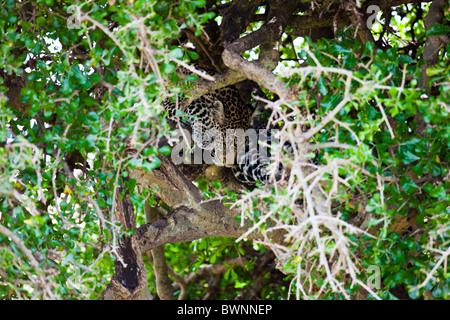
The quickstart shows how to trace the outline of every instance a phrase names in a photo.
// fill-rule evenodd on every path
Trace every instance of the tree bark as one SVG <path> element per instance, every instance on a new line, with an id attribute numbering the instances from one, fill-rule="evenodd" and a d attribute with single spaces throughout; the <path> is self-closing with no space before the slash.
<path id="1" fill-rule="evenodd" d="M 426 63 L 421 66 L 422 72 L 423 72 L 422 77 L 419 83 L 419 86 L 427 91 L 429 95 L 431 88 L 428 84 L 429 77 L 427 73 L 427 69 L 434 66 L 437 62 L 439 50 L 444 46 L 449 43 L 450 39 L 449 35 L 430 35 L 427 39 L 423 51 L 423 58 Z M 448 1 L 442 0 L 434 0 L 431 4 L 427 15 L 424 20 L 425 29 L 429 29 L 432 25 L 441 25 L 444 17 L 444 8 Z"/>
<path id="2" fill-rule="evenodd" d="M 133 236 L 122 235 L 119 241 L 119 253 L 123 261 L 115 260 L 115 274 L 112 278 L 111 283 L 106 286 L 103 296 L 104 300 L 151 300 L 148 284 L 147 274 L 144 262 L 142 258 L 142 253 L 140 245 L 137 239 Z M 121 224 L 125 230 L 135 230 L 136 226 L 133 206 L 130 201 L 129 192 L 120 187 L 116 196 L 115 217 Z M 124 193 L 122 200 L 119 199 L 122 193 Z"/>
<path id="3" fill-rule="evenodd" d="M 144 225 L 137 229 L 136 236 L 141 246 L 141 250 L 145 252 L 165 243 L 185 242 L 201 238 L 215 236 L 238 237 L 247 230 L 249 223 L 242 225 L 235 218 L 240 214 L 238 209 L 225 207 L 221 200 L 205 200 L 201 193 L 180 171 L 167 157 L 161 157 L 161 167 L 150 172 L 139 169 L 133 170 L 130 175 L 141 186 L 153 190 L 158 198 L 170 207 L 171 211 L 168 215 L 153 223 Z"/>
<path id="4" fill-rule="evenodd" d="M 164 251 L 164 244 L 155 248 L 151 252 L 147 252 L 151 258 L 151 262 L 155 274 L 156 282 L 156 288 L 158 296 L 161 300 L 173 300 L 173 293 L 172 282 L 168 276 L 169 270 L 166 261 Z M 147 223 L 151 223 L 157 221 L 161 216 L 156 207 L 152 207 L 151 208 L 147 201 L 144 208 Z"/>

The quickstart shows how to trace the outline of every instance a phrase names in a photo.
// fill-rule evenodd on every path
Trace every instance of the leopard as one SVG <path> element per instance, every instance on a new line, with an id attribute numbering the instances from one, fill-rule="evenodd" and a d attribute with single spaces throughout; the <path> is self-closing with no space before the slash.
<path id="1" fill-rule="evenodd" d="M 194 100 L 184 109 L 184 114 L 178 112 L 177 103 L 168 99 L 164 100 L 163 105 L 169 119 L 173 120 L 188 119 L 180 122 L 191 127 L 193 140 L 198 147 L 205 150 L 210 150 L 212 159 L 215 165 L 228 167 L 239 182 L 248 185 L 255 185 L 258 181 L 264 184 L 268 181 L 267 167 L 270 155 L 258 153 L 260 149 L 253 145 L 249 144 L 249 139 L 245 139 L 244 146 L 238 144 L 244 143 L 239 138 L 239 134 L 245 133 L 249 129 L 262 129 L 264 125 L 260 120 L 261 108 L 245 102 L 236 86 L 230 85 L 205 94 Z M 213 76 L 218 73 L 214 70 L 202 68 L 195 64 L 195 68 L 204 71 Z M 181 72 L 189 74 L 187 70 Z M 227 156 L 231 154 L 231 161 Z M 268 137 L 270 144 L 270 133 Z"/>
<path id="2" fill-rule="evenodd" d="M 235 163 L 232 168 L 232 172 L 235 178 L 244 185 L 255 186 L 259 183 L 264 186 L 269 183 L 270 175 L 268 167 L 272 162 L 271 158 L 271 154 L 274 150 L 271 149 L 272 142 L 275 142 L 273 134 L 275 128 L 266 124 L 268 123 L 263 121 L 258 117 L 254 117 L 252 121 L 249 131 L 252 130 L 255 136 L 251 137 L 247 137 L 242 148 L 238 151 Z M 281 176 L 281 174 L 283 167 L 280 163 L 274 172 L 274 177 L 277 181 Z"/>
<path id="3" fill-rule="evenodd" d="M 254 109 L 251 104 L 246 104 L 236 86 L 230 85 L 205 94 L 194 100 L 185 108 L 184 114 L 188 120 L 182 123 L 189 125 L 192 130 L 192 139 L 200 149 L 211 150 L 211 156 L 214 163 L 219 166 L 232 167 L 237 153 L 236 138 L 235 134 L 236 130 L 247 130 L 250 126 Z M 177 104 L 167 99 L 162 103 L 168 114 L 169 119 L 174 120 L 182 118 L 177 111 Z M 226 156 L 232 152 L 232 161 Z"/>

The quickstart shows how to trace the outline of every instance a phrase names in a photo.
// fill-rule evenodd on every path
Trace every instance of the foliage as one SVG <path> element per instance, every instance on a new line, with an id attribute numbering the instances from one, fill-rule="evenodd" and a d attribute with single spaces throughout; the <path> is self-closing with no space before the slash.
<path id="1" fill-rule="evenodd" d="M 242 211 L 241 220 L 249 219 L 254 223 L 247 235 L 257 229 L 266 235 L 276 229 L 287 231 L 286 243 L 278 244 L 266 240 L 256 241 L 218 237 L 165 245 L 166 262 L 172 268 L 171 279 L 184 278 L 216 263 L 226 267 L 213 284 L 221 289 L 213 298 L 230 300 L 263 283 L 260 299 L 308 298 L 333 299 L 351 298 L 361 287 L 370 293 L 368 298 L 396 299 L 393 289 L 404 285 L 410 298 L 449 299 L 450 279 L 448 271 L 450 194 L 449 170 L 450 158 L 449 94 L 450 82 L 448 56 L 450 47 L 442 48 L 437 64 L 428 70 L 431 95 L 420 88 L 423 43 L 427 36 L 449 32 L 435 27 L 426 31 L 422 22 L 412 26 L 419 9 L 409 10 L 404 5 L 396 10 L 403 19 L 394 22 L 402 38 L 420 43 L 411 54 L 401 46 L 401 40 L 390 38 L 392 48 L 375 51 L 373 42 L 362 43 L 354 38 L 354 30 L 342 31 L 335 40 L 298 38 L 286 33 L 280 51 L 283 61 L 277 69 L 279 78 L 297 90 L 298 101 L 276 104 L 275 98 L 267 102 L 273 124 L 280 125 L 280 149 L 286 141 L 293 147 L 282 150 L 282 164 L 291 170 L 283 181 L 239 194 L 232 191 L 223 196 L 219 182 L 208 187 L 206 180 L 196 181 L 206 199 L 222 196 Z M 169 147 L 157 148 L 159 141 L 172 135 L 161 106 L 163 100 L 183 92 L 196 77 L 181 80 L 175 72 L 176 64 L 197 60 L 198 54 L 192 50 L 174 45 L 184 29 L 192 27 L 200 35 L 205 24 L 216 15 L 204 10 L 206 0 L 158 1 L 103 1 L 87 2 L 42 0 L 33 2 L 1 1 L 0 10 L 0 188 L 0 295 L 3 299 L 98 299 L 114 273 L 115 262 L 120 261 L 117 239 L 134 231 L 123 229 L 113 215 L 118 190 L 130 191 L 138 226 L 145 224 L 144 206 L 157 204 L 151 190 L 142 190 L 129 175 L 129 169 L 153 170 L 162 164 L 158 156 L 170 153 Z M 258 261 L 272 254 L 270 248 L 274 252 L 283 275 L 254 269 Z M 188 285 L 188 298 L 200 299 L 208 293 L 208 281 L 200 278 L 197 283 Z M 309 150 L 293 133 L 300 122 L 309 128 L 320 127 L 307 141 L 313 147 Z M 376 266 L 381 283 L 379 288 L 369 287 L 369 266 Z M 11 100 L 11 80 L 24 82 L 17 100 Z M 146 258 L 151 293 L 156 294 L 154 275 L 150 260 Z M 248 34 L 261 26 L 255 22 L 249 26 Z M 259 54 L 259 48 L 253 48 L 245 57 Z M 318 151 L 317 165 L 304 161 L 315 157 Z M 317 204 L 323 201 L 329 207 L 321 209 Z M 129 143 L 138 151 L 128 153 Z M 267 98 L 275 97 L 265 89 Z M 336 116 L 324 122 L 334 111 Z M 77 25 L 72 28 L 67 17 Z"/>
<path id="2" fill-rule="evenodd" d="M 176 22 L 176 18 L 188 16 L 187 23 L 195 26 L 208 17 L 195 12 L 196 7 L 204 5 L 203 1 L 183 1 L 176 7 L 157 1 L 136 1 L 133 6 L 127 6 L 125 2 L 110 3 L 103 1 L 78 5 L 99 27 L 91 28 L 90 24 L 74 14 L 72 23 L 80 22 L 80 28 L 69 28 L 66 13 L 75 2 L 67 2 L 62 7 L 53 5 L 53 1 L 40 1 L 25 4 L 9 1 L 1 4 L 1 67 L 9 75 L 17 75 L 26 81 L 26 85 L 21 91 L 21 102 L 29 105 L 26 114 L 7 103 L 5 93 L 8 87 L 2 86 L 1 115 L 1 136 L 4 143 L 1 149 L 1 224 L 18 235 L 23 243 L 39 261 L 39 272 L 31 268 L 17 244 L 8 240 L 8 235 L 0 234 L 2 256 L 0 268 L 2 272 L 1 296 L 19 298 L 97 298 L 111 278 L 117 253 L 117 239 L 122 231 L 113 216 L 114 191 L 119 187 L 119 176 L 128 176 L 127 167 L 151 170 L 159 165 L 158 154 L 168 152 L 154 147 L 160 137 L 167 133 L 167 126 L 161 111 L 161 105 L 164 78 L 175 69 L 169 59 L 171 52 L 152 56 L 159 69 L 146 74 L 134 64 L 140 61 L 136 50 L 127 50 L 141 41 L 138 27 L 129 24 L 137 14 L 143 17 L 142 25 L 151 36 L 153 48 L 166 50 L 166 40 L 179 35 L 180 29 Z M 105 19 L 125 28 L 115 35 L 120 38 L 120 44 L 105 36 L 102 24 L 107 24 Z M 125 156 L 125 137 L 131 137 L 141 151 L 134 156 Z M 149 196 L 142 192 L 132 198 L 138 209 Z M 124 187 L 133 193 L 137 185 L 131 179 Z M 81 155 L 88 163 L 79 163 L 76 155 Z M 37 272 L 39 280 L 32 279 Z"/>
<path id="3" fill-rule="evenodd" d="M 247 210 L 245 215 L 257 224 L 273 220 L 275 226 L 267 229 L 282 228 L 289 234 L 287 247 L 263 242 L 277 253 L 285 270 L 295 276 L 296 292 L 299 297 L 317 297 L 307 292 L 307 288 L 314 284 L 326 291 L 322 298 L 335 299 L 347 298 L 361 285 L 375 296 L 386 299 L 396 298 L 389 290 L 403 284 L 413 299 L 424 296 L 424 291 L 430 292 L 434 299 L 449 299 L 449 283 L 446 274 L 446 259 L 448 255 L 449 195 L 448 169 L 449 141 L 448 110 L 442 107 L 448 103 L 448 66 L 441 62 L 437 68 L 444 68 L 443 73 L 438 72 L 429 81 L 441 83 L 438 97 L 428 97 L 415 85 L 421 76 L 419 64 L 408 56 L 402 55 L 397 47 L 375 53 L 370 42 L 363 47 L 358 41 L 343 34 L 339 42 L 329 41 L 307 42 L 306 50 L 299 53 L 312 68 L 285 70 L 287 81 L 302 88 L 299 95 L 300 101 L 309 107 L 307 125 L 319 125 L 331 110 L 340 108 L 335 118 L 312 137 L 311 141 L 320 150 L 319 165 L 313 173 L 301 172 L 303 158 L 291 150 L 285 150 L 284 164 L 292 168 L 286 184 L 281 183 L 269 190 L 254 190 L 238 201 Z M 292 112 L 292 107 L 279 111 L 284 120 L 280 140 L 299 145 L 297 137 L 292 138 L 290 128 L 293 124 L 286 115 Z M 375 265 L 382 281 L 382 290 L 375 292 L 366 287 L 370 274 L 364 271 Z M 355 217 L 364 210 L 369 233 L 356 229 Z M 417 117 L 418 113 L 429 125 L 424 136 L 417 134 Z M 415 219 L 413 223 L 402 229 L 397 222 L 403 219 Z M 323 195 L 315 194 L 312 186 L 321 182 Z M 330 202 L 331 212 L 320 208 L 319 201 Z M 353 279 L 346 287 L 340 287 L 348 273 Z M 264 217 L 254 215 L 255 210 L 264 211 Z M 411 79 L 409 88 L 404 85 L 406 77 Z M 387 130 L 379 130 L 384 121 Z M 348 89 L 348 100 L 342 93 Z M 354 254 L 360 256 L 359 260 L 353 260 Z M 307 199 L 311 195 L 319 199 Z M 308 99 L 312 94 L 317 99 Z M 301 188 L 295 188 L 305 181 Z"/>

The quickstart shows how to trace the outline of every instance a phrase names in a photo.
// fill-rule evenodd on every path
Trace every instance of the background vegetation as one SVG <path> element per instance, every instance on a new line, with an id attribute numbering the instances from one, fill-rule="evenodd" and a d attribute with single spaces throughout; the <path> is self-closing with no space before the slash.
<path id="1" fill-rule="evenodd" d="M 450 166 L 449 87 L 449 6 L 447 1 L 310 1 L 216 1 L 209 0 L 147 1 L 44 1 L 0 1 L 0 298 L 5 299 L 146 299 L 449 299 L 450 289 L 449 257 Z M 282 179 L 254 187 L 239 185 L 224 168 L 207 169 L 205 165 L 170 165 L 170 154 L 175 138 L 161 106 L 163 100 L 182 93 L 191 98 L 229 84 L 236 84 L 246 101 L 264 106 L 268 123 L 281 129 L 273 167 L 283 164 Z M 220 72 L 214 83 L 197 76 L 181 77 L 176 68 L 195 62 Z"/>

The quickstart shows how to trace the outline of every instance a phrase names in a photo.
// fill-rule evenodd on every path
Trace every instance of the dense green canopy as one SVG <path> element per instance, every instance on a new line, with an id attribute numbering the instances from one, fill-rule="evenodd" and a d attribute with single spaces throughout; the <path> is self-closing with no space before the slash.
<path id="1" fill-rule="evenodd" d="M 216 0 L 1 1 L 0 6 L 0 299 L 136 299 L 449 299 L 450 190 L 449 1 L 382 1 Z M 227 168 L 188 164 L 174 165 L 171 160 L 177 126 L 168 121 L 162 106 L 164 100 L 191 101 L 212 90 L 235 84 L 246 103 L 261 107 L 265 121 L 279 130 L 279 144 L 273 147 L 273 162 L 282 168 L 281 178 L 255 187 L 238 183 Z M 193 73 L 187 77 L 178 70 L 197 65 L 217 71 L 213 82 Z"/>

